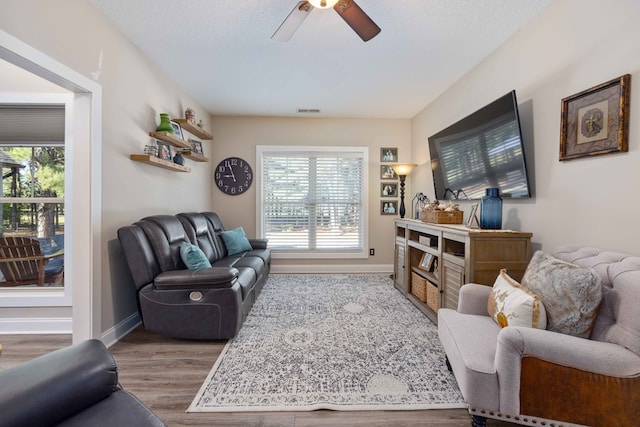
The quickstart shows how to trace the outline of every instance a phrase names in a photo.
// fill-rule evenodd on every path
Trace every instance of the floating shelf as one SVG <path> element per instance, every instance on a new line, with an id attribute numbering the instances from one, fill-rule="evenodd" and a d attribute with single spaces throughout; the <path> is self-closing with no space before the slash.
<path id="1" fill-rule="evenodd" d="M 183 139 L 177 137 L 171 133 L 164 131 L 159 132 L 149 132 L 150 136 L 156 139 L 167 143 L 173 146 L 180 148 L 184 148 L 191 149 L 191 144 Z"/>
<path id="2" fill-rule="evenodd" d="M 144 154 L 131 154 L 129 159 L 136 161 L 148 164 L 170 170 L 181 172 L 189 172 L 192 170 L 188 167 L 184 166 L 174 163 L 170 161 L 164 160 L 157 157 Z"/>
<path id="3" fill-rule="evenodd" d="M 182 128 L 186 130 L 192 134 L 202 139 L 207 140 L 213 140 L 213 135 L 205 130 L 188 122 L 187 119 L 174 119 L 172 120 L 180 124 Z"/>
<path id="4" fill-rule="evenodd" d="M 188 150 L 180 152 L 183 156 L 191 160 L 198 162 L 208 162 L 209 160 L 207 157 L 201 154 L 191 151 Z"/>

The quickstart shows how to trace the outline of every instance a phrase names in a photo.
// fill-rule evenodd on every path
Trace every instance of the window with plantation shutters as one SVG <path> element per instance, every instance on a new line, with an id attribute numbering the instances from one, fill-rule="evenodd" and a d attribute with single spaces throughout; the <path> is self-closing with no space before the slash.
<path id="1" fill-rule="evenodd" d="M 316 254 L 353 254 L 360 257 L 364 252 L 365 245 L 366 203 L 366 179 L 367 149 L 363 147 L 287 147 L 259 146 L 258 151 L 260 196 L 259 229 L 260 236 L 269 240 L 269 247 L 276 251 Z"/>

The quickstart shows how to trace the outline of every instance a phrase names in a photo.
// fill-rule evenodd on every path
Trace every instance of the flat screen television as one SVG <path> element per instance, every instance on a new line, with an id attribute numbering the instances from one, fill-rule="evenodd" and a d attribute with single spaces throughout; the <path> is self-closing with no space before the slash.
<path id="1" fill-rule="evenodd" d="M 526 198 L 531 197 L 526 168 L 525 157 L 515 89 L 450 126 L 428 138 L 436 199 L 467 199 L 472 200 L 481 199 L 485 194 L 485 188 L 496 187 L 500 189 L 500 196 L 504 198 Z"/>

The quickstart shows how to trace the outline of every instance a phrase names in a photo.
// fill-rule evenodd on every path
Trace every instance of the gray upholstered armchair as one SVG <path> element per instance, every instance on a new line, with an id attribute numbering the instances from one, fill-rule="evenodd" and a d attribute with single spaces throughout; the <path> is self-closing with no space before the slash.
<path id="1" fill-rule="evenodd" d="M 472 426 L 482 426 L 490 418 L 533 426 L 636 426 L 640 419 L 640 286 L 640 257 L 587 247 L 563 246 L 555 252 L 555 257 L 573 264 L 591 268 L 601 279 L 602 299 L 588 339 L 547 330 L 513 326 L 502 328 L 488 315 L 487 308 L 491 287 L 469 284 L 461 288 L 458 310 L 442 309 L 438 311 L 438 331 L 450 364 L 473 417 Z"/>

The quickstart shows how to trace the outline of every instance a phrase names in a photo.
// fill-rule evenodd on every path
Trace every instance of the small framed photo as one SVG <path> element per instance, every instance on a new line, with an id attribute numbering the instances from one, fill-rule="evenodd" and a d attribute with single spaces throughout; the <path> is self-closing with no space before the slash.
<path id="1" fill-rule="evenodd" d="M 471 208 L 471 209 L 467 222 L 466 226 L 470 228 L 475 229 L 480 228 L 480 224 L 478 218 L 479 205 L 478 203 L 474 203 Z"/>
<path id="2" fill-rule="evenodd" d="M 384 147 L 380 149 L 380 161 L 383 162 L 397 162 L 398 160 L 398 148 L 390 148 L 388 147 L 384 148 Z"/>
<path id="3" fill-rule="evenodd" d="M 386 182 L 382 182 L 381 185 L 380 197 L 397 197 L 398 195 L 398 184 L 396 183 Z"/>
<path id="4" fill-rule="evenodd" d="M 174 131 L 174 135 L 179 138 L 183 140 L 183 136 L 181 126 L 179 123 L 172 121 L 170 123 Z"/>
<path id="5" fill-rule="evenodd" d="M 429 253 L 424 253 L 421 259 L 419 266 L 422 269 L 429 272 L 433 271 L 434 267 L 434 263 L 436 258 L 435 256 Z"/>
<path id="6" fill-rule="evenodd" d="M 583 157 L 628 151 L 629 117 L 630 85 L 631 74 L 627 74 L 563 99 L 561 111 L 560 161 Z"/>
<path id="7" fill-rule="evenodd" d="M 381 201 L 381 215 L 396 215 L 398 211 L 398 202 L 394 200 L 395 201 Z"/>
<path id="8" fill-rule="evenodd" d="M 399 178 L 398 177 L 394 170 L 388 165 L 381 165 L 380 168 L 380 178 L 383 179 L 391 179 L 396 180 Z"/>
<path id="9" fill-rule="evenodd" d="M 158 156 L 159 158 L 165 160 L 170 161 L 172 160 L 172 156 L 171 149 L 170 145 L 158 142 Z"/>
<path id="10" fill-rule="evenodd" d="M 204 155 L 203 151 L 202 142 L 194 139 L 189 139 L 189 143 L 191 144 L 191 148 L 193 152 L 202 155 Z"/>

